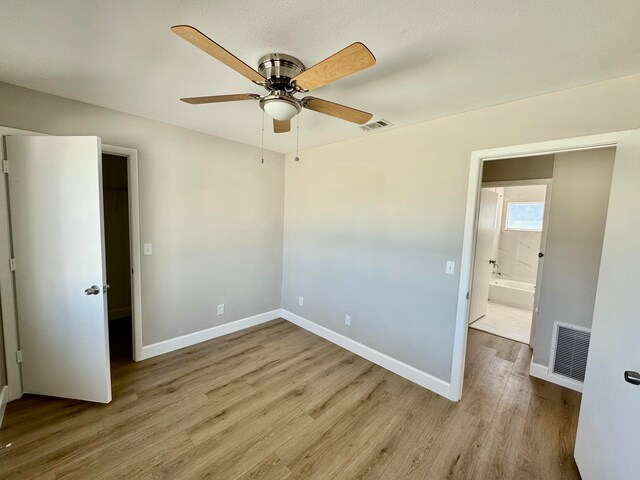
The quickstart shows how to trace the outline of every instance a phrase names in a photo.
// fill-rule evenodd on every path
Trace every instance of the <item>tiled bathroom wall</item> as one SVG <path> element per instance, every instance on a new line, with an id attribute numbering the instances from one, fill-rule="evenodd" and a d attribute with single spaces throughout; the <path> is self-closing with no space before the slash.
<path id="1" fill-rule="evenodd" d="M 497 267 L 493 269 L 495 277 L 535 284 L 540 246 L 541 232 L 505 230 L 504 226 L 506 217 L 506 206 L 508 201 L 523 202 L 545 201 L 546 185 L 532 185 L 530 186 L 516 186 L 493 189 L 499 194 L 500 199 L 497 225 L 494 246 L 493 259 L 497 260 Z"/>

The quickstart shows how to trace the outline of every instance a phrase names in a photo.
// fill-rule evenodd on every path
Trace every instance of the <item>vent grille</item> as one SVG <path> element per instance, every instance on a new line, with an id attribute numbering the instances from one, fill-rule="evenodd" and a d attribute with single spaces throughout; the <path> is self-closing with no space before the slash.
<path id="1" fill-rule="evenodd" d="M 579 329 L 574 326 L 566 324 L 556 323 L 557 328 L 555 338 L 555 352 L 553 369 L 553 373 L 565 376 L 583 383 L 585 375 L 588 351 L 590 340 L 590 330 Z"/>
<path id="2" fill-rule="evenodd" d="M 394 125 L 392 123 L 384 119 L 380 119 L 380 120 L 366 124 L 360 127 L 365 131 L 370 131 L 390 126 Z"/>

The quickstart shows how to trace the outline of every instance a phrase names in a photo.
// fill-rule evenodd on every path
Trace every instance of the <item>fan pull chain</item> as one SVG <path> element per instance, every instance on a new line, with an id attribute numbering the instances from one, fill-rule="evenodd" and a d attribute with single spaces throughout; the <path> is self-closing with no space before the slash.
<path id="1" fill-rule="evenodd" d="M 296 124 L 296 152 L 295 161 L 299 163 L 299 134 L 300 120 L 301 114 L 298 114 Z"/>
<path id="2" fill-rule="evenodd" d="M 263 110 L 262 114 L 262 118 L 261 137 L 261 162 L 263 165 L 264 161 L 264 132 L 265 114 Z"/>

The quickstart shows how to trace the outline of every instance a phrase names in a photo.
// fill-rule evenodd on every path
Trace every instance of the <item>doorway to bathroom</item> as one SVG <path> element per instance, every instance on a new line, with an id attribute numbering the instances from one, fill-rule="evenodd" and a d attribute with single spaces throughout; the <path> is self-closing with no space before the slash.
<path id="1" fill-rule="evenodd" d="M 504 174 L 496 181 L 490 169 L 485 171 L 481 190 L 473 281 L 471 296 L 469 322 L 470 327 L 479 330 L 530 345 L 534 328 L 538 299 L 538 288 L 543 265 L 545 236 L 552 178 L 522 179 L 506 179 Z M 546 168 L 541 157 L 538 161 L 543 176 L 552 177 L 552 167 Z"/>

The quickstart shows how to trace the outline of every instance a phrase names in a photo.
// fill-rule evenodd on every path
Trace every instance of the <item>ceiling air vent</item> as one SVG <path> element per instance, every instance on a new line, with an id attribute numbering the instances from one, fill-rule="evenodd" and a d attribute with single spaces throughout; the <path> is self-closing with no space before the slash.
<path id="1" fill-rule="evenodd" d="M 590 338 L 590 330 L 577 327 L 573 325 L 556 322 L 554 336 L 552 357 L 554 361 L 552 370 L 554 374 L 559 374 L 580 382 L 584 381 Z"/>
<path id="2" fill-rule="evenodd" d="M 380 120 L 363 125 L 361 127 L 363 131 L 370 131 L 390 126 L 394 125 L 393 124 L 384 119 L 380 119 Z"/>

